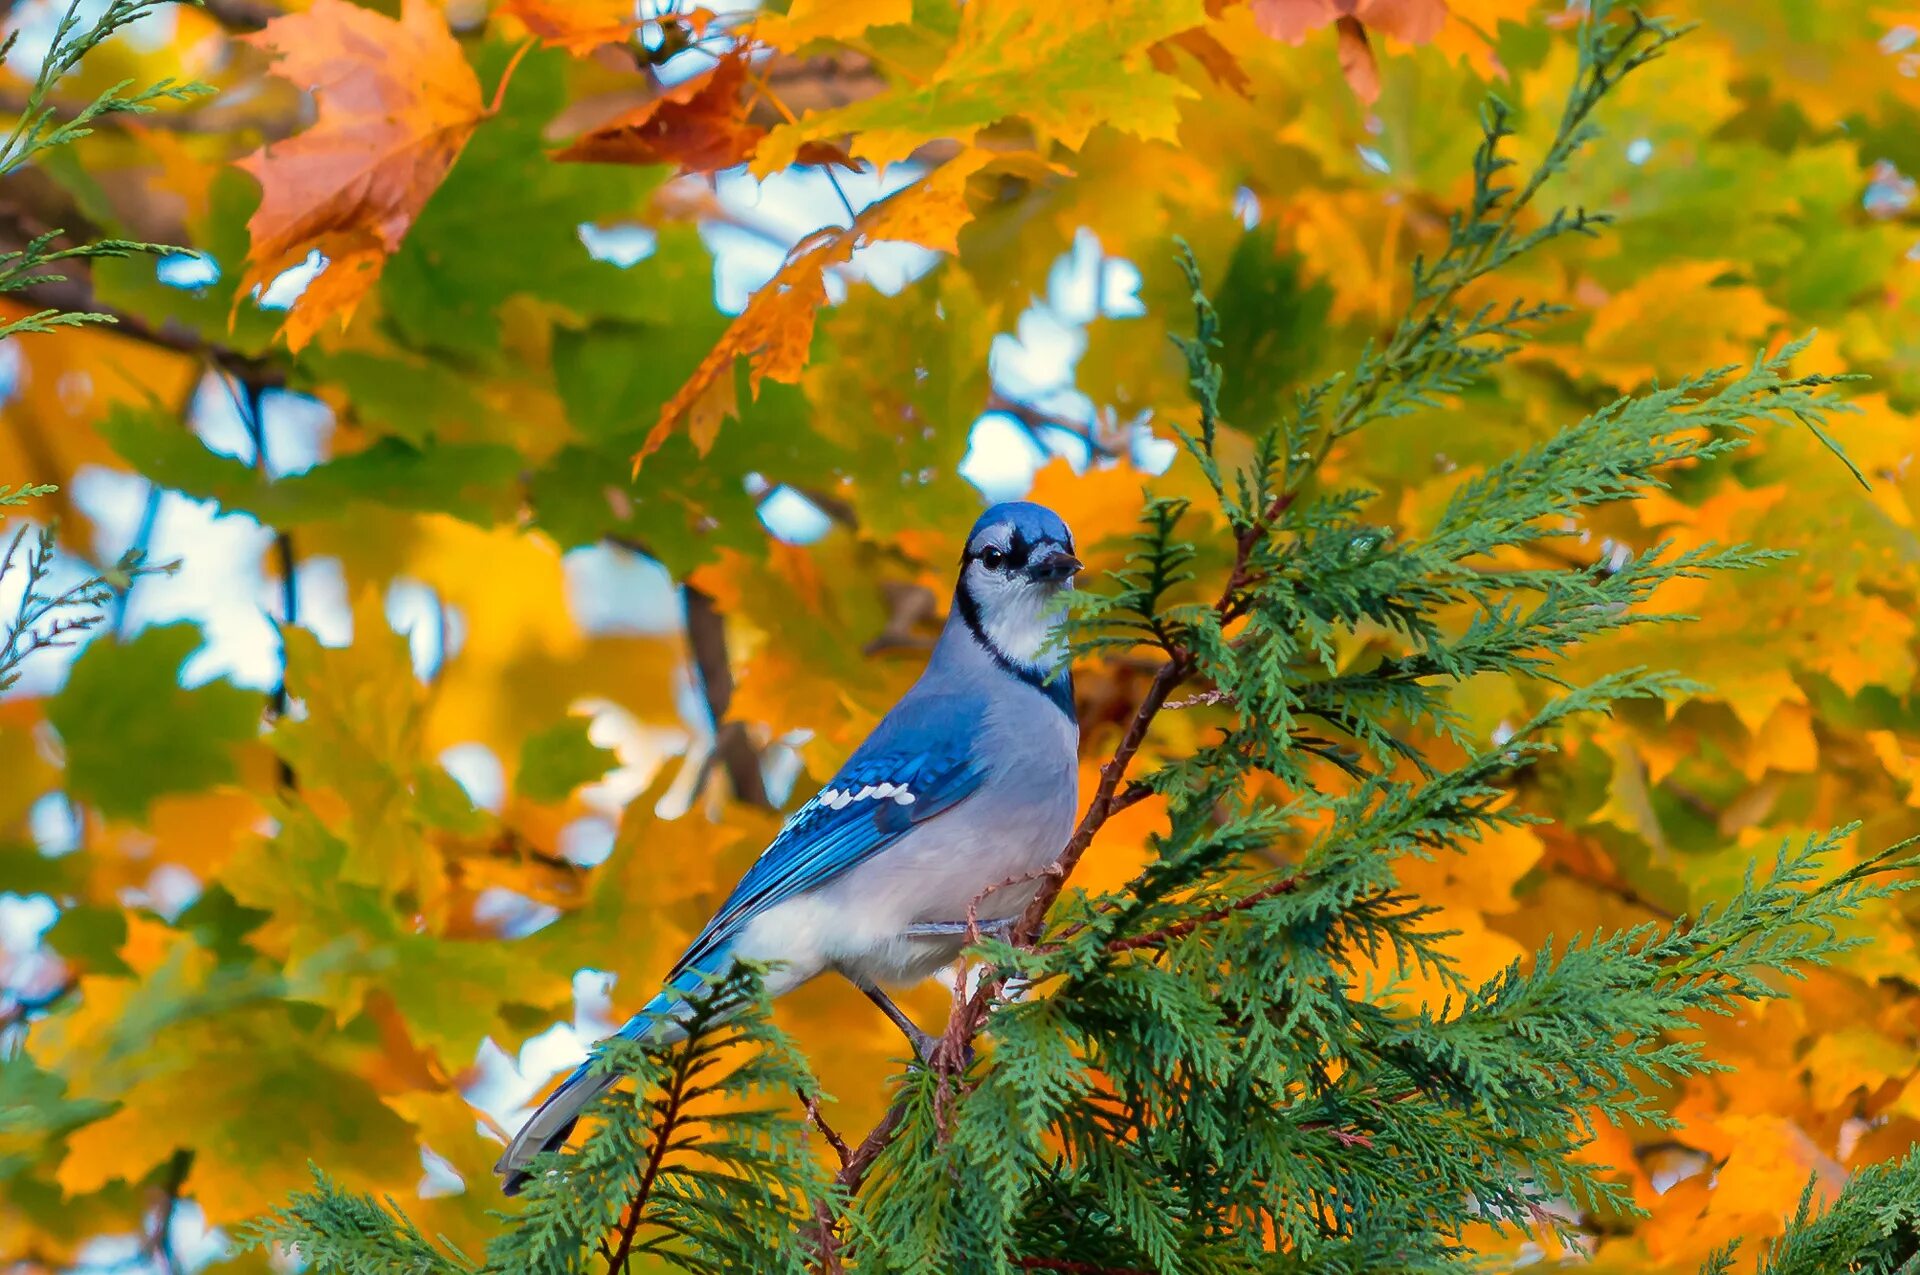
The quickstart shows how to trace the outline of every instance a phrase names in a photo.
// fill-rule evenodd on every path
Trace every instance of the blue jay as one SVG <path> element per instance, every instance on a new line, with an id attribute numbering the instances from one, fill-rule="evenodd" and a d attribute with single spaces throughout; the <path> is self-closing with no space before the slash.
<path id="1" fill-rule="evenodd" d="M 1080 568 L 1069 529 L 1055 513 L 1034 503 L 1012 502 L 989 508 L 969 533 L 948 620 L 923 674 L 827 785 L 796 811 L 669 972 L 665 989 L 621 1028 L 620 1036 L 666 1043 L 681 1038 L 687 996 L 741 959 L 774 964 L 767 983 L 776 996 L 832 969 L 849 979 L 902 1030 L 924 1060 L 934 1044 L 880 989 L 921 980 L 955 959 L 965 943 L 970 907 L 985 928 L 1009 926 L 1033 898 L 1041 872 L 1058 856 L 1070 833 L 1078 802 L 1077 730 L 1069 673 L 1052 638 L 1060 596 Z M 534 1154 L 564 1145 L 583 1109 L 612 1082 L 581 1066 L 535 1111 L 496 1164 L 509 1195 L 518 1192 Z"/>

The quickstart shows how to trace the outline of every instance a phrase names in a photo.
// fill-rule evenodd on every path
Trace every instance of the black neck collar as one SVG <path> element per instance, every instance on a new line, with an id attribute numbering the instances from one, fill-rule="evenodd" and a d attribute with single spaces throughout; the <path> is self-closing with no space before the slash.
<path id="1" fill-rule="evenodd" d="M 977 604 L 964 587 L 956 587 L 954 604 L 973 638 L 1001 670 L 1040 691 L 1072 721 L 1076 721 L 1070 668 L 1063 668 L 1052 674 L 1012 660 L 989 638 L 984 629 Z"/>

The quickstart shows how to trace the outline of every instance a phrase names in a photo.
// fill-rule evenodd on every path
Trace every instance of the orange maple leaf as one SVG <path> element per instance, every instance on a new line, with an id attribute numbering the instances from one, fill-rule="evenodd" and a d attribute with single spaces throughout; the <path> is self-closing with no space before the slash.
<path id="1" fill-rule="evenodd" d="M 1380 90 L 1378 65 L 1367 35 L 1370 30 L 1413 44 L 1430 42 L 1440 33 L 1448 14 L 1447 0 L 1252 0 L 1251 7 L 1256 23 L 1266 35 L 1298 45 L 1310 32 L 1330 24 L 1336 26 L 1342 70 L 1355 95 L 1367 104 L 1377 100 Z"/>
<path id="2" fill-rule="evenodd" d="M 681 83 L 649 101 L 595 126 L 554 156 L 563 161 L 639 164 L 670 163 L 690 173 L 709 173 L 747 162 L 767 130 L 747 120 L 748 101 L 743 92 L 751 77 L 747 51 L 736 49 L 723 56 L 710 71 Z M 838 163 L 851 169 L 852 163 L 840 149 L 815 142 L 801 148 L 795 159 L 802 164 Z"/>
<path id="3" fill-rule="evenodd" d="M 292 306 L 282 330 L 290 348 L 298 350 L 332 317 L 347 323 L 490 107 L 482 102 L 480 85 L 439 9 L 428 0 L 406 0 L 398 21 L 342 0 L 316 0 L 307 11 L 277 18 L 248 40 L 276 56 L 275 73 L 314 92 L 317 116 L 311 128 L 236 161 L 261 184 L 263 198 L 248 224 L 251 241 L 247 269 L 235 301 L 318 250 L 329 264 Z"/>
<path id="4" fill-rule="evenodd" d="M 640 20 L 635 0 L 504 0 L 497 13 L 515 18 L 546 47 L 562 47 L 575 56 L 584 56 L 602 45 L 628 41 Z"/>
<path id="5" fill-rule="evenodd" d="M 826 300 L 825 271 L 846 262 L 860 245 L 883 240 L 911 242 L 942 252 L 957 252 L 957 234 L 973 215 L 964 195 L 967 180 L 993 157 L 988 152 L 971 147 L 921 180 L 865 208 L 849 227 L 828 227 L 801 241 L 780 271 L 755 294 L 683 386 L 668 403 L 634 459 L 635 469 L 683 423 L 702 454 L 709 449 L 723 420 L 738 409 L 733 366 L 738 356 L 750 359 L 750 387 L 755 394 L 766 377 L 789 384 L 799 381 L 812 341 L 817 311 Z"/>

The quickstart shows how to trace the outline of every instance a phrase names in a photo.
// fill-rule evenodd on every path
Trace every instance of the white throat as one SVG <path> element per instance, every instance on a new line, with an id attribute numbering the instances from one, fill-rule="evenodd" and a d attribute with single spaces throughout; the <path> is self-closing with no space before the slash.
<path id="1" fill-rule="evenodd" d="M 1050 676 L 1061 663 L 1065 651 L 1052 639 L 1062 613 L 1062 592 L 1022 580 L 971 581 L 980 632 L 990 652 L 1023 670 Z"/>

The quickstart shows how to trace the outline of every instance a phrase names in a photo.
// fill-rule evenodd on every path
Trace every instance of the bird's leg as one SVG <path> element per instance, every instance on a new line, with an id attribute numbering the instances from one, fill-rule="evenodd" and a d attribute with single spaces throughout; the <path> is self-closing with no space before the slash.
<path id="1" fill-rule="evenodd" d="M 907 937 L 914 938 L 927 937 L 963 937 L 973 932 L 1010 942 L 1012 932 L 1017 922 L 1018 917 L 1007 917 L 972 922 L 924 922 L 907 926 L 902 933 Z"/>
<path id="2" fill-rule="evenodd" d="M 930 1064 L 933 1052 L 940 1042 L 940 1038 L 929 1034 L 920 1029 L 883 991 L 873 984 L 859 979 L 852 979 L 855 984 L 901 1031 L 911 1045 L 922 1062 Z"/>

